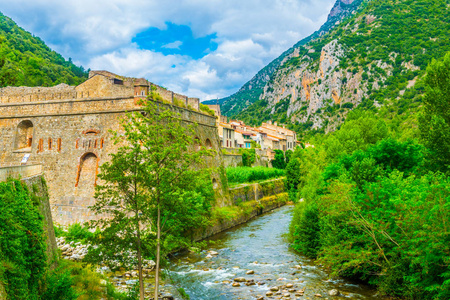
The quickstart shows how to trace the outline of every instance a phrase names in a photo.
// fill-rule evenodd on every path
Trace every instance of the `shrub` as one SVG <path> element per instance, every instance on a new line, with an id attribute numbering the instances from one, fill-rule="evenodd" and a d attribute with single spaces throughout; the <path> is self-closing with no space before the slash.
<path id="1" fill-rule="evenodd" d="M 281 177 L 285 175 L 285 171 L 283 170 L 273 168 L 261 167 L 253 167 L 255 168 L 247 167 L 235 167 L 233 168 L 227 168 L 226 170 L 229 183 L 242 183 L 258 181 Z"/>
<path id="2" fill-rule="evenodd" d="M 208 114 L 212 116 L 216 116 L 215 115 L 214 111 L 209 108 L 208 106 L 201 103 L 200 102 L 199 108 L 200 106 L 200 110 L 207 114 Z"/>

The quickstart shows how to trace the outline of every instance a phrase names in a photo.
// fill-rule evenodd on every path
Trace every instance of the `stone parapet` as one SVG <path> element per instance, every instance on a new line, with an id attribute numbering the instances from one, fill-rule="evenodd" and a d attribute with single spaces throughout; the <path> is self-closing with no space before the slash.
<path id="1" fill-rule="evenodd" d="M 25 165 L 21 166 L 7 166 L 1 167 L 0 165 L 0 182 L 5 181 L 9 178 L 26 178 L 31 177 L 42 174 L 43 170 L 42 165 Z"/>

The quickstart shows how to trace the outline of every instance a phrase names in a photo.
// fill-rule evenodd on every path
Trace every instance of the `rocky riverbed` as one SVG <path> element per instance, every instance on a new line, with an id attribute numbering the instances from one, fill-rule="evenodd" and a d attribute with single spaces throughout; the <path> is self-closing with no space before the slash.
<path id="1" fill-rule="evenodd" d="M 308 299 L 380 299 L 373 290 L 363 285 L 356 284 L 339 278 L 331 278 L 323 268 L 312 261 L 291 251 L 284 235 L 287 231 L 292 215 L 292 207 L 286 206 L 258 218 L 248 223 L 218 235 L 213 238 L 209 249 L 199 253 L 191 252 L 179 253 L 171 261 L 172 265 L 170 273 L 174 284 L 184 289 L 189 295 L 191 300 L 210 299 L 228 300 L 235 299 Z"/>
<path id="2" fill-rule="evenodd" d="M 99 266 L 97 269 L 98 272 L 104 274 L 117 289 L 123 291 L 127 291 L 131 288 L 138 282 L 139 272 L 136 267 L 132 270 L 126 270 L 122 268 L 113 272 L 107 266 Z M 79 242 L 67 241 L 63 236 L 56 239 L 58 248 L 61 250 L 62 258 L 73 261 L 81 261 L 86 255 L 90 246 L 89 245 L 85 245 Z M 155 263 L 153 260 L 143 260 L 143 275 L 145 287 L 145 294 L 148 299 L 153 296 L 154 287 Z M 172 285 L 168 284 L 163 281 L 160 288 L 160 293 L 161 299 L 167 300 L 174 299 L 173 295 L 177 295 L 176 288 Z"/>

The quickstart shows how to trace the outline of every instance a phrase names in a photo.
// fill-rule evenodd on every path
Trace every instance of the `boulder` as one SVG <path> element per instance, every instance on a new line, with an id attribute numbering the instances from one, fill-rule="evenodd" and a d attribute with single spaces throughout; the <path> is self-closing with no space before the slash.
<path id="1" fill-rule="evenodd" d="M 331 290 L 327 293 L 331 296 L 339 296 L 340 294 L 340 293 L 337 289 L 333 289 Z"/>

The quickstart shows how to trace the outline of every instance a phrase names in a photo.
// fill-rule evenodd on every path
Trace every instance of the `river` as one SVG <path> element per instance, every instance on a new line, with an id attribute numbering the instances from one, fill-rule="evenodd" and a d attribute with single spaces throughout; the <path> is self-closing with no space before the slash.
<path id="1" fill-rule="evenodd" d="M 350 299 L 380 299 L 373 290 L 363 285 L 353 283 L 340 279 L 330 279 L 326 271 L 309 259 L 292 252 L 284 236 L 287 232 L 292 215 L 293 206 L 285 206 L 211 238 L 209 248 L 199 253 L 190 252 L 180 253 L 171 259 L 170 276 L 175 285 L 184 289 L 189 296 L 191 300 L 238 299 L 259 299 L 262 295 L 266 299 L 281 298 L 286 292 L 290 296 L 283 299 L 314 299 L 318 293 L 325 298 L 333 299 L 327 294 L 330 290 L 337 289 L 342 297 Z M 253 283 L 241 282 L 239 287 L 231 286 L 236 277 L 243 277 L 247 280 L 253 280 Z M 279 287 L 279 291 L 274 293 L 273 298 L 267 297 L 266 293 L 273 287 Z M 249 271 L 255 274 L 248 275 Z"/>

